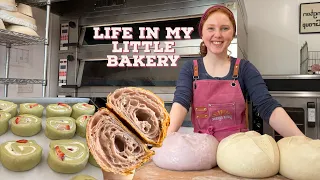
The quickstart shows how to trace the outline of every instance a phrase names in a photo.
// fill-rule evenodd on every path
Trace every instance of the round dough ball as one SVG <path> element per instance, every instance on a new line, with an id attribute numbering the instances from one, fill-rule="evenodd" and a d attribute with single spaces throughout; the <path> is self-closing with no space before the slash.
<path id="1" fill-rule="evenodd" d="M 88 175 L 76 175 L 78 176 L 74 176 L 71 180 L 97 180 L 93 177 Z"/>
<path id="2" fill-rule="evenodd" d="M 9 141 L 2 144 L 1 143 L 0 150 L 0 160 L 4 167 L 11 171 L 20 172 L 31 170 L 39 164 L 42 158 L 42 153 L 43 149 L 33 140 L 27 140 L 21 139 L 23 140 L 13 141 Z"/>
<path id="3" fill-rule="evenodd" d="M 301 136 L 294 136 L 290 137 L 283 138 L 277 142 L 279 147 L 280 155 L 280 169 L 279 173 L 284 176 L 291 179 L 300 180 L 320 180 L 320 140 L 313 140 L 307 137 Z"/>
<path id="4" fill-rule="evenodd" d="M 206 134 L 192 133 L 194 134 L 186 134 L 175 132 L 169 135 L 164 139 L 163 146 L 155 149 L 155 154 L 153 157 L 153 162 L 159 167 L 164 169 L 180 171 L 207 170 L 210 169 L 217 165 L 216 160 L 216 154 L 218 143 L 214 136 Z"/>
<path id="5" fill-rule="evenodd" d="M 230 174 L 237 176 L 248 178 L 263 178 L 270 177 L 276 175 L 279 171 L 279 150 L 276 142 L 271 136 L 267 135 L 261 135 L 260 133 L 253 131 L 245 132 L 236 133 L 227 137 L 221 141 L 218 147 L 217 154 L 217 163 L 220 168 L 224 171 Z"/>

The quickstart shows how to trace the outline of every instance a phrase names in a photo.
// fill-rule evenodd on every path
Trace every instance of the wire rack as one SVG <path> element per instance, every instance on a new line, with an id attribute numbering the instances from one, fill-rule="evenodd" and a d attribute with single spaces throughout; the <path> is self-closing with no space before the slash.
<path id="1" fill-rule="evenodd" d="M 10 45 L 15 46 L 32 45 L 38 44 L 42 44 L 44 43 L 44 39 L 39 37 L 33 36 L 31 36 L 24 34 L 6 30 L 0 29 L 0 44 L 5 46 L 9 44 Z"/>
<path id="2" fill-rule="evenodd" d="M 43 6 L 47 5 L 47 0 L 16 0 L 16 3 L 21 3 L 26 4 L 32 6 Z M 64 1 L 68 1 L 66 0 L 51 0 L 51 3 L 59 2 Z"/>
<path id="3" fill-rule="evenodd" d="M 26 79 L 10 78 L 0 78 L 0 84 L 44 84 L 45 82 L 44 80 L 40 79 Z"/>
<path id="4" fill-rule="evenodd" d="M 315 71 L 315 73 L 312 69 L 312 66 L 316 65 L 320 65 L 320 51 L 309 51 L 308 48 L 308 44 L 306 41 L 300 50 L 300 74 L 320 74 L 320 71 Z"/>

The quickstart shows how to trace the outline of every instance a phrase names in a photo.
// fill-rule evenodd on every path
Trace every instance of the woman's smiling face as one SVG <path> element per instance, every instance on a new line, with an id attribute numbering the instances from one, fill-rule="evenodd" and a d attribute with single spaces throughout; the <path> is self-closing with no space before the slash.
<path id="1" fill-rule="evenodd" d="M 235 31 L 233 27 L 232 23 L 227 15 L 222 12 L 219 11 L 215 11 L 217 12 L 212 13 L 205 22 L 202 29 L 202 39 L 206 47 L 207 47 L 208 53 L 210 52 L 217 55 L 222 55 L 227 52 L 227 49 L 229 46 L 234 37 L 234 33 Z"/>

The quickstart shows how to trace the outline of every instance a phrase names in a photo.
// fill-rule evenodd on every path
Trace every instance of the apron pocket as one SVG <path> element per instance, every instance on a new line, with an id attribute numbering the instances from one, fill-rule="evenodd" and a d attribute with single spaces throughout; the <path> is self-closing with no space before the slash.
<path id="1" fill-rule="evenodd" d="M 221 104 L 208 104 L 209 118 L 208 117 L 210 125 L 214 127 L 214 129 L 218 129 L 227 127 L 228 126 L 233 126 L 237 123 L 235 122 L 236 116 L 236 108 L 235 103 L 225 103 Z"/>

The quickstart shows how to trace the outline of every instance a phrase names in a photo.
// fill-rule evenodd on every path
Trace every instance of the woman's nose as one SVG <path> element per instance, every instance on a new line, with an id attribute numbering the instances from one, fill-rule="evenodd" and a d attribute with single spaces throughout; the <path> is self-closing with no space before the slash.
<path id="1" fill-rule="evenodd" d="M 214 37 L 218 38 L 222 36 L 222 35 L 221 31 L 218 30 L 214 32 Z"/>

